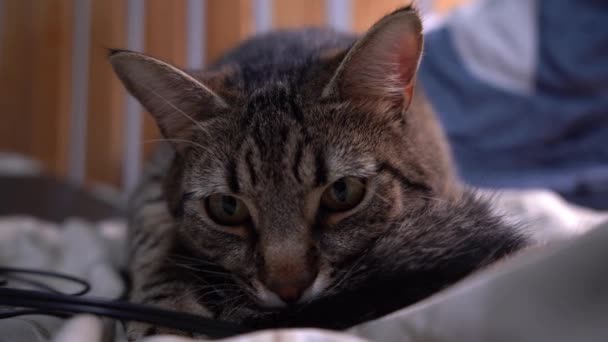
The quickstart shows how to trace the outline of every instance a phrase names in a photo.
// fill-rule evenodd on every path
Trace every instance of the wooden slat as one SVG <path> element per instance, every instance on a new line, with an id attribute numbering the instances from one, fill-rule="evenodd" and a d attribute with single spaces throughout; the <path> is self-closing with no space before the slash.
<path id="1" fill-rule="evenodd" d="M 186 37 L 187 3 L 183 0 L 174 1 L 158 0 L 147 0 L 146 5 L 146 39 L 145 47 L 146 53 L 169 62 L 179 67 L 185 67 L 186 61 Z M 208 1 L 205 18 L 208 35 L 206 39 L 207 60 L 212 61 L 250 35 L 253 30 L 251 18 L 251 0 L 224 0 L 222 1 Z M 148 157 L 153 150 L 155 143 L 149 142 L 161 137 L 154 120 L 146 112 L 143 123 L 144 157 Z"/>
<path id="2" fill-rule="evenodd" d="M 70 135 L 71 123 L 72 85 L 72 62 L 74 9 L 73 1 L 69 0 L 60 0 L 61 5 L 61 9 L 56 18 L 60 32 L 60 39 L 58 45 L 55 50 L 59 52 L 57 66 L 58 64 L 58 73 L 57 82 L 54 86 L 57 91 L 58 106 L 57 125 L 57 135 L 56 139 L 57 153 L 54 159 L 54 166 L 52 168 L 57 176 L 62 177 L 66 177 L 68 173 Z"/>
<path id="3" fill-rule="evenodd" d="M 71 17 L 72 3 L 68 0 L 50 0 L 41 2 L 34 0 L 22 0 L 20 1 L 4 1 L 3 15 L 0 19 L 1 28 L 0 47 L 0 103 L 2 123 L 0 125 L 0 150 L 18 152 L 42 161 L 49 170 L 59 176 L 65 176 L 67 164 L 67 142 L 65 137 L 69 136 L 69 105 L 71 41 Z"/>
<path id="4" fill-rule="evenodd" d="M 435 0 L 433 4 L 434 10 L 442 14 L 445 14 L 459 6 L 470 2 L 470 0 Z"/>
<path id="5" fill-rule="evenodd" d="M 207 23 L 207 61 L 212 63 L 230 48 L 234 47 L 237 43 L 251 35 L 253 31 L 252 10 L 252 0 L 223 0 L 221 1 L 207 1 L 206 19 Z"/>
<path id="6" fill-rule="evenodd" d="M 116 185 L 120 184 L 123 145 L 122 132 L 125 94 L 117 78 L 113 73 L 107 60 L 107 48 L 126 48 L 125 18 L 126 14 L 126 2 L 122 0 L 105 0 L 101 1 L 93 0 L 91 10 L 91 39 L 90 54 L 89 95 L 87 131 L 87 148 L 86 177 L 89 182 L 100 182 Z"/>
<path id="7" fill-rule="evenodd" d="M 385 15 L 400 7 L 405 6 L 411 3 L 411 0 L 353 0 L 353 24 L 355 32 L 364 32 L 377 21 Z"/>
<path id="8" fill-rule="evenodd" d="M 42 161 L 51 171 L 60 176 L 66 175 L 69 131 L 72 31 L 73 9 L 74 0 L 4 0 L 0 26 L 0 105 L 2 122 L 0 126 L 0 149 L 22 153 Z M 122 135 L 125 97 L 121 86 L 107 64 L 105 47 L 126 47 L 126 0 L 92 0 L 89 94 L 89 107 L 87 131 L 87 177 L 89 181 L 99 181 L 119 185 L 123 146 Z M 147 0 L 145 51 L 180 66 L 185 65 L 186 23 L 186 0 Z M 207 60 L 212 61 L 253 32 L 252 0 L 210 0 L 206 2 Z M 273 0 L 272 7 L 274 27 L 283 28 L 326 24 L 325 0 Z M 406 0 L 352 0 L 354 30 L 361 32 L 387 13 L 410 2 Z M 437 12 L 444 13 L 469 0 L 436 0 L 433 7 Z M 144 121 L 144 140 L 158 137 L 156 127 L 146 114 Z"/>
<path id="9" fill-rule="evenodd" d="M 326 25 L 326 21 L 325 0 L 274 0 L 273 22 L 275 27 L 278 28 L 291 28 Z"/>
<path id="10" fill-rule="evenodd" d="M 171 1 L 161 0 L 146 0 L 146 7 L 145 32 L 145 52 L 179 67 L 184 67 L 186 60 L 186 11 L 187 5 L 185 0 L 175 0 Z M 145 113 L 143 117 L 143 147 L 144 151 L 143 155 L 144 159 L 148 157 L 153 150 L 156 144 L 150 141 L 160 138 L 160 134 L 155 122 L 149 114 Z"/>
<path id="11" fill-rule="evenodd" d="M 354 30 L 358 32 L 364 32 L 372 25 L 383 16 L 398 8 L 412 3 L 412 0 L 353 0 L 353 14 Z M 470 2 L 470 0 L 435 0 L 433 3 L 433 10 L 441 14 L 445 14 L 459 6 Z"/>

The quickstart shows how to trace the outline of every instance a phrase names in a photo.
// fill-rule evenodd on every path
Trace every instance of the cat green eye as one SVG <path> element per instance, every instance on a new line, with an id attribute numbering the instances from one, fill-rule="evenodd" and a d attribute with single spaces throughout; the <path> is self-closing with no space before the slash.
<path id="1" fill-rule="evenodd" d="M 231 195 L 215 194 L 206 198 L 206 207 L 208 214 L 212 220 L 221 225 L 230 226 L 234 226 L 243 224 L 250 219 L 250 215 L 249 210 L 243 201 Z"/>
<path id="2" fill-rule="evenodd" d="M 344 177 L 339 179 L 328 187 L 323 194 L 321 198 L 321 204 L 323 207 L 332 211 L 344 211 L 352 209 L 361 202 L 365 194 L 365 184 L 363 180 L 355 177 Z"/>

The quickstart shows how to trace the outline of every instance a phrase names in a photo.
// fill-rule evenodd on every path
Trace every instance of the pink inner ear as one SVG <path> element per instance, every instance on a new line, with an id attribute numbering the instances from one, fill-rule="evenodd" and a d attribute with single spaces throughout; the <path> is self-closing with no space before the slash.
<path id="1" fill-rule="evenodd" d="M 400 84 L 403 88 L 404 103 L 403 104 L 406 109 L 411 103 L 413 96 L 413 92 L 415 80 L 415 76 L 417 69 L 419 60 L 420 44 L 418 37 L 405 35 L 404 37 L 401 37 L 398 47 L 398 77 Z"/>
<path id="2" fill-rule="evenodd" d="M 415 40 L 415 38 L 409 37 L 403 37 L 399 45 L 399 80 L 404 84 L 409 83 L 414 77 L 414 75 L 418 66 L 418 45 Z"/>
<path id="3" fill-rule="evenodd" d="M 371 30 L 360 42 L 351 53 L 351 59 L 347 59 L 340 83 L 340 95 L 348 98 L 362 100 L 368 103 L 383 106 L 387 104 L 391 106 L 409 106 L 412 97 L 415 78 L 422 46 L 421 28 L 416 17 L 411 14 L 402 14 L 386 19 Z"/>
<path id="4" fill-rule="evenodd" d="M 414 36 L 405 35 L 399 39 L 397 57 L 398 55 L 398 65 L 399 81 L 405 86 L 413 81 L 418 65 L 418 60 L 420 48 L 418 39 Z"/>

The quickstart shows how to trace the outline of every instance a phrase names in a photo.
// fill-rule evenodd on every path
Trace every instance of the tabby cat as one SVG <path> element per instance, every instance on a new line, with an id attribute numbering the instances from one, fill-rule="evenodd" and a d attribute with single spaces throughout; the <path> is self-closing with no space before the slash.
<path id="1" fill-rule="evenodd" d="M 318 29 L 267 33 L 244 42 L 204 71 L 186 72 L 152 57 L 124 50 L 111 50 L 109 60 L 123 84 L 154 117 L 166 141 L 146 170 L 144 180 L 132 198 L 130 210 L 132 301 L 245 324 L 253 327 L 298 326 L 344 328 L 406 306 L 527 245 L 527 237 L 492 213 L 489 206 L 459 182 L 452 168 L 449 151 L 439 124 L 415 81 L 423 45 L 421 21 L 415 9 L 407 6 L 384 17 L 361 37 Z M 132 323 L 128 328 L 130 339 L 170 330 Z"/>

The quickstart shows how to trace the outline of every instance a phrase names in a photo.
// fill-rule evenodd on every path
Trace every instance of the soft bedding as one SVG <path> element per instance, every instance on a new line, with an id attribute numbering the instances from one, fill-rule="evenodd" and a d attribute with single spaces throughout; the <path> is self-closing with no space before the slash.
<path id="1" fill-rule="evenodd" d="M 605 0 L 572 1 L 568 0 L 478 0 L 459 8 L 434 30 L 425 34 L 425 51 L 418 75 L 422 86 L 428 94 L 448 137 L 460 175 L 466 183 L 481 187 L 543 187 L 559 192 L 571 201 L 600 209 L 608 209 L 608 158 L 606 139 L 608 132 L 608 95 L 608 64 L 606 60 L 608 38 L 607 9 Z"/>
<path id="2" fill-rule="evenodd" d="M 255 333 L 231 339 L 235 341 L 358 341 L 362 340 L 443 341 L 483 341 L 500 339 L 537 341 L 542 340 L 599 340 L 608 334 L 608 273 L 602 271 L 608 258 L 608 224 L 584 235 L 590 228 L 608 220 L 608 214 L 571 206 L 550 191 L 522 191 L 484 192 L 494 200 L 496 210 L 515 220 L 528 223 L 530 233 L 539 242 L 551 242 L 554 246 L 529 251 L 492 267 L 420 303 L 373 322 L 366 323 L 342 333 L 308 329 L 281 330 Z M 0 218 L 0 265 L 61 271 L 86 279 L 92 284 L 91 295 L 108 298 L 118 298 L 126 288 L 118 272 L 124 261 L 126 226 L 122 220 L 108 220 L 94 223 L 72 218 L 60 224 L 20 216 Z M 0 341 L 100 341 L 104 338 L 117 341 L 124 341 L 121 325 L 85 315 L 66 321 L 48 316 L 26 316 L 0 320 Z M 150 337 L 148 341 L 187 341 L 176 337 Z"/>

